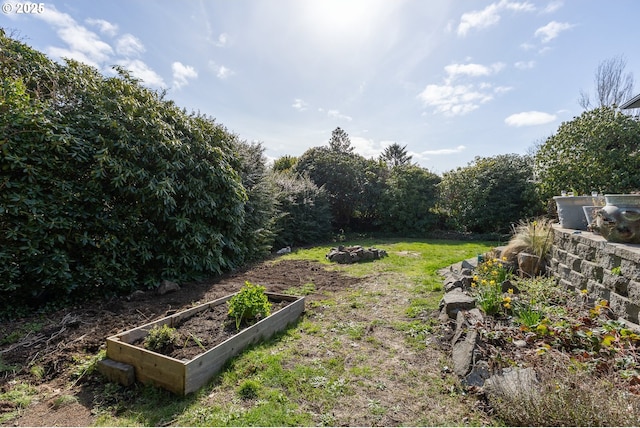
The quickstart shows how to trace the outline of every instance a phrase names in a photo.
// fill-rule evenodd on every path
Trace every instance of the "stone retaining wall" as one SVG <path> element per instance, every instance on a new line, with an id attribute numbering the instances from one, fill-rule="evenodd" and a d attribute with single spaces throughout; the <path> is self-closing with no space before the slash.
<path id="1" fill-rule="evenodd" d="M 591 297 L 608 300 L 611 308 L 617 315 L 629 322 L 639 325 L 640 301 L 640 245 L 608 243 L 602 236 L 589 232 L 562 228 L 558 225 L 553 225 L 554 241 L 550 268 L 552 275 L 559 279 L 560 284 L 570 289 L 581 290 L 587 289 Z"/>

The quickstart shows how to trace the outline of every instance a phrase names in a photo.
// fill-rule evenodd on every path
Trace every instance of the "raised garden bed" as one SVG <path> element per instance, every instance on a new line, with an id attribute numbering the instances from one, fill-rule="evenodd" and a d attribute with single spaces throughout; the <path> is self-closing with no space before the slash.
<path id="1" fill-rule="evenodd" d="M 185 395 L 196 390 L 208 382 L 224 365 L 228 360 L 238 354 L 249 345 L 268 338 L 285 328 L 299 317 L 304 310 L 304 297 L 293 296 L 273 293 L 266 293 L 273 306 L 273 313 L 258 322 L 239 331 L 235 331 L 235 323 L 219 323 L 221 310 L 226 317 L 227 303 L 233 294 L 160 319 L 108 338 L 107 343 L 107 358 L 133 367 L 136 380 L 146 384 L 152 384 L 181 395 Z M 219 320 L 211 328 L 216 330 L 217 343 L 207 343 L 202 332 L 198 333 L 189 332 L 187 337 L 183 332 L 184 346 L 177 346 L 166 355 L 143 348 L 143 342 L 152 328 L 166 325 L 175 328 L 191 324 L 200 328 L 212 320 Z M 194 356 L 194 347 L 201 351 Z"/>

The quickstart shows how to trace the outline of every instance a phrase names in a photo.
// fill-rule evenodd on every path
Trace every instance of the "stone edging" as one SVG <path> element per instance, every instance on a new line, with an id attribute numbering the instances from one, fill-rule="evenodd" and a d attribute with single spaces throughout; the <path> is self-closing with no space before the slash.
<path id="1" fill-rule="evenodd" d="M 481 388 L 488 393 L 512 394 L 518 391 L 532 391 L 537 381 L 535 371 L 531 368 L 509 368 L 503 369 L 501 374 L 491 374 L 489 362 L 484 359 L 478 347 L 479 337 L 478 326 L 484 325 L 484 315 L 476 306 L 475 299 L 464 291 L 470 289 L 474 271 L 477 266 L 477 258 L 472 258 L 452 265 L 447 268 L 441 269 L 438 273 L 444 276 L 444 287 L 445 293 L 440 303 L 440 321 L 450 326 L 453 332 L 450 342 L 452 350 L 453 371 L 466 386 Z"/>

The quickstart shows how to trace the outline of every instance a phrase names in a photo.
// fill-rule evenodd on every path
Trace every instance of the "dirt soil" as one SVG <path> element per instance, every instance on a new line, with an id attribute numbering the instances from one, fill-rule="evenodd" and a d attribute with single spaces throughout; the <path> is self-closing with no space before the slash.
<path id="1" fill-rule="evenodd" d="M 0 380 L 0 392 L 5 392 L 21 381 L 35 385 L 39 391 L 39 399 L 25 410 L 18 419 L 9 423 L 14 426 L 89 426 L 95 419 L 91 412 L 93 400 L 92 388 L 82 377 L 78 378 L 73 372 L 79 360 L 96 354 L 104 348 L 108 337 L 184 309 L 219 298 L 237 291 L 247 281 L 263 285 L 271 292 L 280 292 L 291 287 L 298 287 L 310 282 L 315 283 L 316 293 L 307 297 L 308 301 L 321 298 L 324 293 L 344 290 L 361 280 L 348 277 L 338 272 L 325 270 L 319 263 L 304 261 L 283 261 L 275 264 L 266 261 L 236 272 L 227 274 L 213 280 L 186 284 L 178 291 L 161 296 L 152 291 L 125 298 L 115 298 L 105 301 L 96 301 L 50 314 L 3 323 L 0 327 L 0 337 L 4 337 L 15 331 L 28 331 L 27 325 L 34 323 L 44 324 L 40 332 L 23 337 L 19 342 L 0 346 L 0 353 L 4 364 L 28 367 L 35 363 L 44 368 L 44 372 L 38 381 L 27 369 L 11 374 L 6 372 Z M 56 399 L 68 395 L 78 396 L 78 401 L 60 406 L 56 405 Z M 0 413 L 14 410 L 11 402 L 0 402 Z"/>
<path id="2" fill-rule="evenodd" d="M 178 323 L 174 327 L 176 336 L 174 343 L 162 349 L 153 349 L 155 351 L 179 360 L 191 360 L 205 351 L 218 345 L 252 325 L 247 322 L 243 321 L 237 329 L 234 319 L 228 316 L 228 304 L 221 304 L 206 309 Z M 271 308 L 272 314 L 289 305 L 292 301 L 271 301 Z M 145 338 L 132 342 L 137 347 L 145 348 Z"/>

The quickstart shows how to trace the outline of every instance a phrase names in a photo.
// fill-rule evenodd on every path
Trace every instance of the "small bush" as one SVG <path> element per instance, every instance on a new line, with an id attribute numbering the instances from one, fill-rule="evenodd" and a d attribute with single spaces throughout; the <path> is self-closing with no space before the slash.
<path id="1" fill-rule="evenodd" d="M 161 326 L 156 326 L 151 329 L 150 330 L 147 337 L 145 338 L 144 345 L 145 348 L 153 351 L 161 351 L 166 349 L 175 344 L 178 338 L 177 330 L 165 324 Z"/>
<path id="2" fill-rule="evenodd" d="M 238 330 L 242 322 L 254 320 L 259 317 L 265 317 L 271 314 L 271 305 L 265 292 L 265 287 L 246 281 L 241 290 L 228 301 L 229 307 L 228 315 L 235 319 L 236 327 Z"/>

